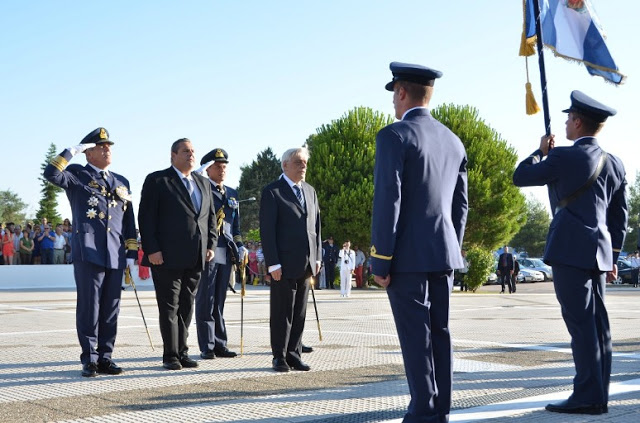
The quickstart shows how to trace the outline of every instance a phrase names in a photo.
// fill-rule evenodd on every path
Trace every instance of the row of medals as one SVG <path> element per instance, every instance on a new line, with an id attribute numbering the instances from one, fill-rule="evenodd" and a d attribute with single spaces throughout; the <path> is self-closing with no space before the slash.
<path id="1" fill-rule="evenodd" d="M 89 219 L 93 219 L 97 216 L 100 219 L 104 219 L 106 216 L 102 210 L 98 213 L 95 208 L 99 203 L 99 199 L 94 195 L 92 195 L 87 202 L 90 207 L 87 211 L 86 215 Z M 100 185 L 93 179 L 88 185 L 92 188 L 100 188 L 100 195 L 105 196 L 111 197 L 112 194 L 107 192 L 105 186 Z M 117 201 L 113 197 L 108 203 L 108 207 L 117 207 Z M 122 186 L 116 187 L 116 195 L 121 190 L 126 192 L 128 194 L 126 187 Z M 123 213 L 127 208 L 127 200 L 123 198 Z M 117 196 L 122 197 L 121 194 Z"/>

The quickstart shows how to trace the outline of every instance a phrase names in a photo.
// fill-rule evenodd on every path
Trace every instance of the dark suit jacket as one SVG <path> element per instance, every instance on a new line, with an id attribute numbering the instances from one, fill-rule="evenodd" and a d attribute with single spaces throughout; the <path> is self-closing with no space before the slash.
<path id="1" fill-rule="evenodd" d="M 464 264 L 461 253 L 461 248 L 468 212 L 467 187 L 467 158 L 463 144 L 454 133 L 430 115 L 428 109 L 421 108 L 410 111 L 402 120 L 385 127 L 377 133 L 374 175 L 374 194 L 372 220 L 372 245 L 370 255 L 373 274 L 383 276 L 397 272 L 434 272 L 462 268 Z"/>
<path id="2" fill-rule="evenodd" d="M 498 259 L 497 269 L 501 272 L 502 275 L 510 274 L 508 273 L 515 268 L 514 263 L 514 258 L 512 254 L 503 252 Z M 502 261 L 506 259 L 505 263 Z"/>
<path id="3" fill-rule="evenodd" d="M 184 184 L 173 167 L 149 174 L 145 180 L 142 190 L 138 216 L 140 234 L 144 253 L 143 264 L 150 266 L 147 255 L 160 251 L 162 252 L 164 264 L 160 266 L 169 269 L 193 269 L 200 258 L 200 265 L 204 266 L 207 249 L 213 249 L 217 242 L 217 235 L 215 229 L 215 213 L 210 184 L 202 175 L 191 173 L 202 195 L 202 203 L 199 213 L 195 210 L 188 192 Z"/>
<path id="4" fill-rule="evenodd" d="M 110 176 L 108 184 L 92 166 L 75 164 L 67 166 L 68 161 L 72 159 L 72 153 L 66 149 L 48 164 L 43 174 L 47 180 L 65 190 L 71 206 L 73 220 L 72 255 L 75 262 L 85 261 L 110 269 L 124 269 L 126 265 L 126 258 L 137 258 L 137 245 L 135 229 L 135 222 L 128 179 L 109 170 Z"/>
<path id="5" fill-rule="evenodd" d="M 551 208 L 554 212 L 545 247 L 544 259 L 547 263 L 568 265 L 584 269 L 598 269 L 602 271 L 610 271 L 616 262 L 624 241 L 628 216 L 627 207 L 625 169 L 620 159 L 610 154 L 598 178 L 584 193 L 564 208 L 556 211 L 558 203 L 579 189 L 595 171 L 602 151 L 594 137 L 583 137 L 569 147 L 557 147 L 550 150 L 546 159 L 542 161 L 542 154 L 539 149 L 518 165 L 513 177 L 514 185 L 521 186 L 547 185 Z"/>
<path id="6" fill-rule="evenodd" d="M 278 264 L 282 265 L 282 277 L 286 279 L 299 279 L 305 276 L 306 270 L 310 265 L 312 274 L 316 275 L 316 263 L 322 260 L 320 212 L 316 193 L 313 187 L 302 181 L 302 190 L 304 194 L 306 210 L 303 210 L 292 189 L 283 177 L 265 187 L 262 192 L 260 208 L 260 232 L 266 266 L 270 266 Z"/>

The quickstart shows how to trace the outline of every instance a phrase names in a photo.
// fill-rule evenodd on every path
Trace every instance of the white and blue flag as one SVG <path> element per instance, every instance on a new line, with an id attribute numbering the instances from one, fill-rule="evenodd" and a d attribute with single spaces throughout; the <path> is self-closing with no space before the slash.
<path id="1" fill-rule="evenodd" d="M 615 84 L 622 84 L 626 77 L 620 72 L 611 55 L 605 43 L 605 35 L 596 15 L 590 0 L 540 0 L 540 18 L 543 44 L 552 49 L 557 56 L 584 63 L 590 74 L 600 76 Z M 526 12 L 525 33 L 527 38 L 535 37 L 536 33 L 533 3 L 531 0 L 526 0 Z"/>

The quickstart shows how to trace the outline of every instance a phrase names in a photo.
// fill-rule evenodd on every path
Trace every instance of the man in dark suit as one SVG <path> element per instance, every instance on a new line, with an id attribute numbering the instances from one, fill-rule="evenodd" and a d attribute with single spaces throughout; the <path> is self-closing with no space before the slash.
<path id="1" fill-rule="evenodd" d="M 209 180 L 192 171 L 195 163 L 195 153 L 190 139 L 183 138 L 174 142 L 171 148 L 171 167 L 148 175 L 143 185 L 139 210 L 139 226 L 144 256 L 143 265 L 150 266 L 159 310 L 159 323 L 164 345 L 163 366 L 169 370 L 179 370 L 183 367 L 197 367 L 197 362 L 189 358 L 187 342 L 189 325 L 191 321 L 194 297 L 204 265 L 213 259 L 217 235 L 215 231 L 215 213 Z"/>
<path id="2" fill-rule="evenodd" d="M 323 244 L 323 262 L 325 273 L 325 277 L 326 287 L 330 289 L 334 289 L 335 271 L 337 263 L 338 257 L 338 250 L 335 244 L 332 236 L 329 236 L 327 240 Z"/>
<path id="3" fill-rule="evenodd" d="M 399 337 L 411 398 L 404 422 L 447 422 L 451 407 L 452 343 L 448 327 L 449 298 L 453 285 L 453 269 L 464 267 L 461 249 L 468 210 L 467 193 L 466 153 L 462 143 L 451 131 L 432 117 L 428 109 L 435 79 L 441 77 L 441 72 L 423 66 L 393 62 L 390 66 L 394 78 L 385 88 L 392 92 L 397 121 L 377 133 L 374 175 L 374 198 L 372 222 L 372 243 L 370 257 L 375 282 L 387 290 Z"/>
<path id="4" fill-rule="evenodd" d="M 247 252 L 243 245 L 239 221 L 238 195 L 236 190 L 223 184 L 226 177 L 226 169 L 228 161 L 228 154 L 224 149 L 217 148 L 205 155 L 201 161 L 202 167 L 198 170 L 206 172 L 210 180 L 210 189 L 212 193 L 217 217 L 216 230 L 218 238 L 214 259 L 205 265 L 196 295 L 196 325 L 200 350 L 202 359 L 212 359 L 216 357 L 235 357 L 237 354 L 227 348 L 227 332 L 223 314 L 226 297 L 233 265 L 241 262 Z"/>
<path id="5" fill-rule="evenodd" d="M 497 272 L 501 281 L 501 293 L 505 293 L 505 283 L 507 284 L 508 288 L 510 294 L 515 292 L 514 265 L 514 259 L 513 255 L 509 251 L 509 247 L 504 245 L 503 253 L 498 257 Z"/>
<path id="6" fill-rule="evenodd" d="M 82 377 L 94 377 L 97 373 L 110 374 L 120 374 L 123 370 L 111 360 L 116 337 L 123 273 L 126 266 L 132 267 L 137 254 L 135 222 L 128 179 L 109 170 L 111 162 L 111 142 L 106 128 L 97 128 L 86 136 L 79 145 L 65 149 L 45 167 L 44 175 L 47 180 L 65 190 L 71 206 L 75 232 L 72 238 L 72 249 L 74 274 L 77 290 L 76 327 L 81 349 Z M 84 151 L 88 164 L 84 166 L 67 164 L 75 156 Z"/>
<path id="7" fill-rule="evenodd" d="M 266 186 L 262 192 L 260 211 L 260 229 L 265 261 L 272 278 L 270 293 L 270 329 L 274 371 L 287 372 L 291 368 L 295 370 L 307 371 L 311 368 L 301 360 L 302 346 L 301 340 L 305 322 L 306 310 L 311 275 L 316 276 L 320 270 L 322 257 L 319 207 L 316 193 L 313 187 L 304 182 L 309 154 L 305 147 L 287 150 L 281 160 L 283 173 L 279 179 Z"/>
<path id="8" fill-rule="evenodd" d="M 554 287 L 569 334 L 576 372 L 573 382 L 573 393 L 567 400 L 545 406 L 548 411 L 581 414 L 600 414 L 608 412 L 608 400 L 612 353 L 610 326 L 604 301 L 606 282 L 617 278 L 617 260 L 625 238 L 628 214 L 627 207 L 625 169 L 620 159 L 603 151 L 595 138 L 609 116 L 614 116 L 617 111 L 577 91 L 571 93 L 571 107 L 567 109 L 566 138 L 575 142 L 571 147 L 555 147 L 554 135 L 542 137 L 539 148 L 519 164 L 513 176 L 514 184 L 518 186 L 532 186 L 547 185 L 553 218 L 550 226 L 543 260 L 552 266 Z"/>

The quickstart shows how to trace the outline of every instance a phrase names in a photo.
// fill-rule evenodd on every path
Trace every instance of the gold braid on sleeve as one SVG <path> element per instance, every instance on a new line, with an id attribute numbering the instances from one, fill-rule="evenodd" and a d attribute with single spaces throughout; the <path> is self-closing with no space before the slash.
<path id="1" fill-rule="evenodd" d="M 68 162 L 63 156 L 59 155 L 50 160 L 50 164 L 60 171 L 62 171 L 67 167 L 68 163 Z"/>
<path id="2" fill-rule="evenodd" d="M 126 239 L 125 242 L 125 248 L 130 251 L 137 251 L 138 249 L 138 244 L 136 239 Z"/>

